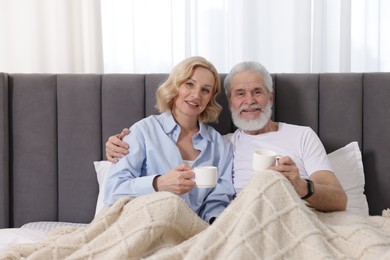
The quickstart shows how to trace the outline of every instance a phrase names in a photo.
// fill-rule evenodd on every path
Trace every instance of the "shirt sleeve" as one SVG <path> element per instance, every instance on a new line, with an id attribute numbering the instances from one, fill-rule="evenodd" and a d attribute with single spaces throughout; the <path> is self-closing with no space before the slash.
<path id="1" fill-rule="evenodd" d="M 303 158 L 304 166 L 308 175 L 310 176 L 313 173 L 320 170 L 325 170 L 332 171 L 325 149 L 321 141 L 315 132 L 311 128 L 307 128 L 307 131 L 305 131 L 304 139 Z"/>
<path id="2" fill-rule="evenodd" d="M 131 129 L 130 134 L 126 136 L 123 140 L 131 146 L 127 155 L 111 166 L 106 180 L 105 191 L 105 197 L 104 202 L 106 206 L 110 206 L 123 196 L 138 196 L 155 192 L 153 185 L 153 180 L 158 174 L 146 176 L 142 174 L 146 157 L 144 137 L 142 133 L 135 124 Z"/>

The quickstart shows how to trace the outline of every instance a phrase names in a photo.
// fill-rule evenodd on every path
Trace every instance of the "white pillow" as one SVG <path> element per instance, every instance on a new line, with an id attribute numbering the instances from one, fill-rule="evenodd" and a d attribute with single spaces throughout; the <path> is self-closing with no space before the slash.
<path id="1" fill-rule="evenodd" d="M 84 227 L 88 226 L 88 224 L 82 223 L 65 222 L 51 221 L 37 221 L 35 222 L 31 222 L 24 224 L 21 228 L 31 229 L 36 230 L 45 231 L 43 232 L 48 232 L 53 229 L 60 227 Z"/>
<path id="2" fill-rule="evenodd" d="M 104 189 L 106 177 L 108 174 L 109 169 L 112 164 L 111 162 L 107 161 L 95 161 L 94 164 L 95 170 L 97 174 L 97 179 L 99 186 L 99 191 L 95 212 L 95 217 L 100 211 L 100 210 L 104 208 Z"/>
<path id="3" fill-rule="evenodd" d="M 367 200 L 364 191 L 365 181 L 364 172 L 361 153 L 357 142 L 352 142 L 347 145 L 329 154 L 328 155 L 329 160 L 335 174 L 338 178 L 348 197 L 347 210 L 354 213 L 365 216 L 369 215 L 369 210 Z"/>

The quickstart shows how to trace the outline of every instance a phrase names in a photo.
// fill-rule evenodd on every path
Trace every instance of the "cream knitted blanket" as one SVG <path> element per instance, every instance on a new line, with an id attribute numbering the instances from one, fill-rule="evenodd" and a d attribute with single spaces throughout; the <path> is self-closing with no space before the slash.
<path id="1" fill-rule="evenodd" d="M 123 198 L 106 211 L 101 213 L 88 227 L 58 229 L 46 240 L 38 244 L 16 246 L 8 250 L 0 259 L 147 259 L 318 259 L 390 259 L 390 218 L 382 216 L 363 217 L 346 212 L 330 213 L 322 213 L 308 208 L 297 195 L 288 181 L 279 172 L 265 171 L 254 176 L 249 184 L 214 223 L 211 227 L 195 215 L 179 197 L 169 193 L 161 192 L 132 199 Z"/>

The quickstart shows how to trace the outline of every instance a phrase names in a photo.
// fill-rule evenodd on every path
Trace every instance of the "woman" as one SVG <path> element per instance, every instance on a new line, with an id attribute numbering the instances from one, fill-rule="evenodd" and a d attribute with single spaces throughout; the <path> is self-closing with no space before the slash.
<path id="1" fill-rule="evenodd" d="M 198 216 L 210 223 L 226 208 L 235 192 L 232 183 L 232 152 L 230 144 L 214 129 L 204 123 L 217 122 L 221 107 L 215 100 L 221 89 L 220 79 L 217 71 L 213 65 L 202 57 L 191 57 L 181 62 L 174 67 L 166 82 L 158 88 L 156 97 L 157 101 L 156 107 L 162 114 L 150 116 L 138 122 L 131 127 L 131 133 L 125 137 L 123 141 L 131 144 L 128 154 L 111 167 L 106 181 L 105 196 L 105 204 L 109 206 L 123 196 L 138 196 L 160 191 L 168 191 L 180 195 Z M 213 188 L 200 189 L 195 186 L 193 168 L 201 165 L 212 165 L 218 167 L 218 178 L 217 185 Z"/>

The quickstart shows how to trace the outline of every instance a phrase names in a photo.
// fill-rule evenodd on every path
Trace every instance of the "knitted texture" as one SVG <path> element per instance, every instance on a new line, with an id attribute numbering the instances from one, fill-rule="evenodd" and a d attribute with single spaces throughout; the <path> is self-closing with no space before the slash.
<path id="1" fill-rule="evenodd" d="M 152 259 L 290 259 L 378 259 L 390 255 L 390 218 L 375 216 L 365 217 L 345 212 L 323 213 L 307 207 L 304 201 L 300 199 L 293 188 L 284 176 L 276 172 L 264 171 L 254 176 L 249 184 L 214 223 L 208 228 L 196 236 L 175 247 L 151 256 Z"/>
<path id="2" fill-rule="evenodd" d="M 247 186 L 214 223 L 210 226 L 194 214 L 178 196 L 161 192 L 133 199 L 123 198 L 106 211 L 101 213 L 88 227 L 67 229 L 59 229 L 43 242 L 31 245 L 21 245 L 9 249 L 1 259 L 19 259 L 25 257 L 29 259 L 202 259 L 372 259 L 387 259 L 390 255 L 390 218 L 381 216 L 363 217 L 346 212 L 322 213 L 307 207 L 284 176 L 274 171 L 264 171 L 255 175 Z"/>
<path id="3" fill-rule="evenodd" d="M 48 238 L 39 243 L 13 246 L 0 259 L 35 259 L 138 259 L 151 254 L 160 248 L 173 246 L 193 236 L 206 228 L 208 224 L 194 214 L 181 198 L 168 192 L 159 192 L 154 194 L 133 198 L 122 198 L 107 210 L 100 213 L 88 227 L 76 228 L 60 228 L 51 233 Z"/>

